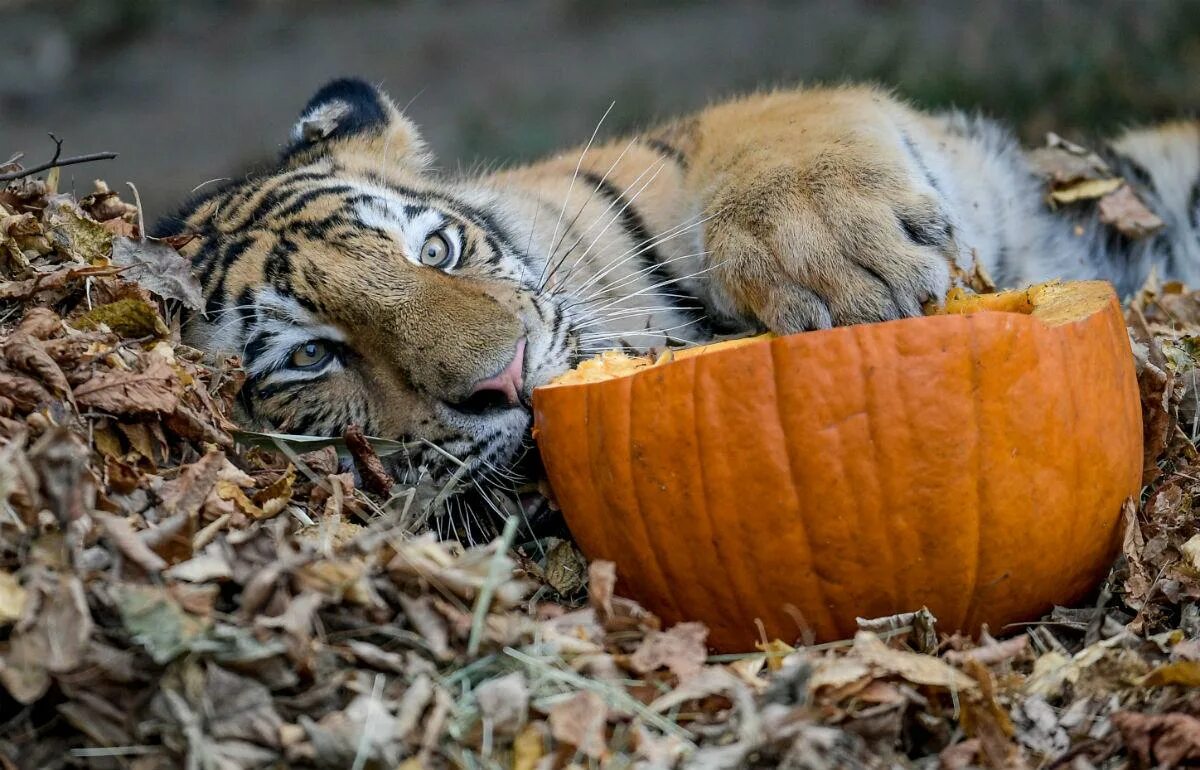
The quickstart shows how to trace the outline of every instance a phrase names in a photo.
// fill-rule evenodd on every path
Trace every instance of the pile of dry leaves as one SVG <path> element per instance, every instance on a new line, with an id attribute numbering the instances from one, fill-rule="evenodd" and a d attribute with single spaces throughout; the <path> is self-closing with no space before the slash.
<path id="1" fill-rule="evenodd" d="M 370 478 L 370 444 L 352 440 L 315 448 L 259 436 L 249 447 L 229 419 L 239 379 L 236 361 L 210 361 L 178 342 L 178 309 L 197 306 L 200 297 L 171 245 L 142 240 L 137 210 L 103 187 L 79 201 L 54 193 L 55 174 L 13 182 L 0 196 L 0 768 L 381 768 L 742 767 L 1106 768 L 1200 764 L 1200 533 L 1191 501 L 1200 490 L 1200 463 L 1190 433 L 1200 402 L 1194 364 L 1200 332 L 1200 297 L 1170 285 L 1145 294 L 1129 309 L 1146 412 L 1147 489 L 1142 506 L 1129 509 L 1124 553 L 1093 606 L 1063 609 L 1007 638 L 972 641 L 939 633 L 928 611 L 867 622 L 852 641 L 797 649 L 775 641 L 748 655 L 709 657 L 702 625 L 686 623 L 662 630 L 654 616 L 615 596 L 612 564 L 585 565 L 569 543 L 542 541 L 511 550 L 515 526 L 491 546 L 466 548 L 412 533 L 413 507 L 433 504 L 407 489 L 376 497 L 356 488 L 356 478 Z M 348 442 L 365 473 L 345 473 Z"/>

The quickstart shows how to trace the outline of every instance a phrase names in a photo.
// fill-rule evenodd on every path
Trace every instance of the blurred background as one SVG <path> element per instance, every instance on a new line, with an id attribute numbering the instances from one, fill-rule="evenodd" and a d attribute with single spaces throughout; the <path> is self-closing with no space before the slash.
<path id="1" fill-rule="evenodd" d="M 1012 122 L 1027 141 L 1038 142 L 1050 128 L 1077 137 L 1162 118 L 1193 114 L 1200 105 L 1200 0 L 1058 0 L 997 2 L 852 0 L 796 2 L 604 2 L 600 0 L 336 0 L 76 0 L 0 0 L 0 162 L 16 151 L 26 152 L 26 166 L 48 159 L 53 149 L 47 131 L 62 137 L 66 155 L 108 150 L 122 154 L 115 162 L 63 169 L 63 180 L 86 193 L 93 177 L 103 176 L 114 186 L 135 181 L 150 215 L 162 214 L 200 182 L 247 172 L 277 152 L 296 113 L 314 90 L 333 76 L 356 73 L 382 85 L 420 126 L 446 169 L 523 158 L 584 141 L 610 102 L 617 102 L 603 132 L 613 134 L 758 86 L 867 79 L 885 83 L 922 106 L 977 109 Z"/>

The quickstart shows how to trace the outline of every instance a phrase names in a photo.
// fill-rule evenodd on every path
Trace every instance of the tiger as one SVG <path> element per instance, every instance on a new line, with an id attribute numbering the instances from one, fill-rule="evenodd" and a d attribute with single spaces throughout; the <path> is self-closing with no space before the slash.
<path id="1" fill-rule="evenodd" d="M 586 144 L 532 163 L 459 174 L 438 171 L 417 127 L 382 90 L 361 79 L 338 79 L 319 89 L 304 107 L 271 168 L 198 193 L 156 226 L 154 236 L 177 239 L 203 287 L 204 305 L 184 326 L 185 342 L 210 353 L 240 356 L 245 379 L 237 404 L 241 423 L 281 433 L 337 437 L 353 425 L 367 435 L 400 441 L 409 449 L 385 460 L 396 479 L 445 478 L 453 472 L 511 474 L 531 452 L 531 393 L 593 353 L 611 349 L 654 350 L 764 329 L 784 334 L 918 316 L 924 304 L 944 297 L 956 272 L 978 264 L 1003 287 L 1050 279 L 1104 278 L 1127 296 L 1153 274 L 1196 283 L 1200 273 L 1200 123 L 1184 121 L 1126 131 L 1097 150 L 1165 225 L 1150 238 L 1129 238 L 1098 221 L 1092 209 L 1065 216 L 1051 211 L 1028 150 L 999 122 L 977 114 L 921 111 L 880 85 L 837 85 L 763 91 L 719 103 L 624 138 L 601 139 L 601 124 Z"/>

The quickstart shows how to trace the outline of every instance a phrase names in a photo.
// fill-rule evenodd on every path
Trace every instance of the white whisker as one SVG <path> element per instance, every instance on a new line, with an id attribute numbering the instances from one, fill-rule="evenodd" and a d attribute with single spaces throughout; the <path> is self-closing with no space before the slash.
<path id="1" fill-rule="evenodd" d="M 572 219 L 563 230 L 562 237 L 558 243 L 552 243 L 550 251 L 549 262 L 554 260 L 560 246 L 587 206 L 607 181 L 609 176 L 624 157 L 628 151 L 638 140 L 635 136 L 626 146 L 602 176 L 599 182 L 592 190 L 576 212 Z M 605 208 L 562 256 L 537 288 L 540 292 L 554 275 L 565 259 L 584 237 L 616 203 L 615 199 Z"/>
<path id="2" fill-rule="evenodd" d="M 640 195 L 651 184 L 666 165 L 666 160 L 662 159 L 656 163 L 650 166 L 628 186 L 631 190 L 645 174 L 654 168 L 654 174 L 647 180 L 640 187 L 608 221 L 596 236 L 576 259 L 567 273 L 559 282 L 559 288 L 555 291 L 561 291 L 582 261 L 590 254 L 591 250 L 610 228 L 624 213 Z M 582 235 L 577 241 L 559 260 L 561 264 L 581 241 L 584 236 Z M 615 204 L 615 200 L 605 210 L 605 214 Z"/>
<path id="3" fill-rule="evenodd" d="M 644 267 L 605 287 L 597 290 L 586 297 L 578 299 L 574 304 L 586 306 L 600 300 L 605 299 L 604 295 L 622 288 L 646 275 L 673 263 L 679 261 L 707 256 L 710 252 L 702 251 L 678 256 Z"/>
<path id="4" fill-rule="evenodd" d="M 563 218 L 585 156 L 594 142 L 603 123 L 615 105 L 613 100 L 598 122 L 589 140 L 581 152 L 574 171 L 550 241 L 551 246 L 557 241 L 559 230 L 562 224 Z M 546 261 L 543 267 L 542 275 L 539 276 L 538 285 L 542 286 L 545 275 L 545 267 L 550 264 L 551 256 L 549 250 L 546 255 Z"/>
<path id="5" fill-rule="evenodd" d="M 592 285 L 601 280 L 613 270 L 646 252 L 668 241 L 673 239 L 702 224 L 715 215 L 710 216 L 674 227 L 657 237 L 636 245 L 622 254 L 617 256 L 603 268 L 582 284 L 575 291 L 576 295 L 584 292 Z M 668 264 L 684 257 L 676 257 L 657 264 Z M 639 272 L 655 269 L 653 264 Z M 702 256 L 708 252 L 700 252 L 689 256 Z"/>

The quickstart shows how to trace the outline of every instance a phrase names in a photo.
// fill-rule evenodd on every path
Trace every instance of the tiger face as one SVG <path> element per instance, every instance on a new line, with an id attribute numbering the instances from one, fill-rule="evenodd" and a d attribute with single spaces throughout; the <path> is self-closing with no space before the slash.
<path id="1" fill-rule="evenodd" d="M 185 325 L 185 340 L 201 349 L 240 355 L 247 379 L 239 400 L 243 421 L 278 432 L 333 436 L 356 424 L 365 434 L 409 441 L 410 453 L 396 455 L 394 473 L 403 480 L 423 468 L 436 477 L 461 461 L 474 469 L 510 465 L 520 457 L 531 420 L 531 390 L 570 367 L 582 313 L 571 309 L 566 296 L 538 290 L 544 264 L 527 253 L 505 197 L 486 187 L 445 179 L 429 171 L 429 157 L 415 128 L 384 96 L 359 81 L 336 81 L 317 93 L 306 108 L 276 169 L 196 198 L 157 228 L 160 236 L 189 234 L 195 237 L 182 248 L 202 280 L 207 306 Z"/>

